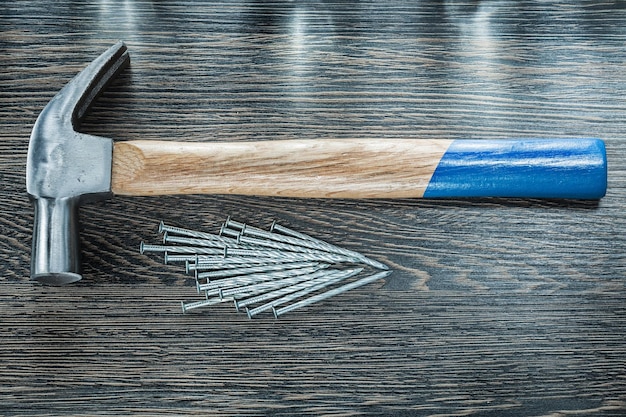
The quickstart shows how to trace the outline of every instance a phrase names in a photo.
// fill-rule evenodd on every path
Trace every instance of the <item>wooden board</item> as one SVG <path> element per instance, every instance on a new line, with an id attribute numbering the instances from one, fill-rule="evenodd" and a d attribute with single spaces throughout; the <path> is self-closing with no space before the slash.
<path id="1" fill-rule="evenodd" d="M 413 2 L 124 2 L 124 6 L 87 0 L 77 3 L 47 1 L 6 3 L 0 18 L 0 409 L 2 415 L 414 415 L 530 416 L 575 414 L 620 416 L 626 414 L 626 223 L 624 212 L 626 173 L 626 11 L 619 3 Z M 29 132 L 40 110 L 76 72 L 120 38 L 127 42 L 132 58 L 131 68 L 102 95 L 83 124 L 83 131 L 121 140 L 230 141 L 345 138 L 394 139 L 492 139 L 530 137 L 600 137 L 606 141 L 609 161 L 609 192 L 601 202 L 507 199 L 455 200 L 330 200 L 223 196 L 120 197 L 81 208 L 84 280 L 68 288 L 47 288 L 28 279 L 33 211 L 25 192 L 25 169 Z M 387 263 L 394 271 L 390 278 L 274 320 L 270 315 L 250 320 L 226 304 L 183 316 L 179 302 L 197 300 L 193 279 L 151 255 L 138 254 L 140 241 L 158 242 L 157 222 L 216 232 L 227 216 L 265 228 L 273 221 Z"/>

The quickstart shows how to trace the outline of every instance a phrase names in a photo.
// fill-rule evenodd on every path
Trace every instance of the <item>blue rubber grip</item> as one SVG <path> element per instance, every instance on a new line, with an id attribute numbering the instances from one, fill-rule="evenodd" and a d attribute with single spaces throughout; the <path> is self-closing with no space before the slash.
<path id="1" fill-rule="evenodd" d="M 492 197 L 548 198 L 589 199 L 599 199 L 605 195 L 607 186 L 607 162 L 604 141 L 597 139 L 533 139 L 531 140 L 457 140 L 451 143 L 434 172 L 424 194 L 425 198 Z"/>

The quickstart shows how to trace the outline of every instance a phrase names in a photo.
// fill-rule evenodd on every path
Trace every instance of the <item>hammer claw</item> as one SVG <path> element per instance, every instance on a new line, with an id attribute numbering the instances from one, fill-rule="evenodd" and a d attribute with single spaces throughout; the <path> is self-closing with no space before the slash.
<path id="1" fill-rule="evenodd" d="M 109 49 L 95 60 L 68 83 L 65 88 L 69 90 L 64 96 L 68 107 L 72 109 L 72 122 L 75 128 L 81 122 L 87 111 L 96 98 L 101 94 L 110 83 L 130 62 L 130 56 L 124 43 L 120 41 Z"/>

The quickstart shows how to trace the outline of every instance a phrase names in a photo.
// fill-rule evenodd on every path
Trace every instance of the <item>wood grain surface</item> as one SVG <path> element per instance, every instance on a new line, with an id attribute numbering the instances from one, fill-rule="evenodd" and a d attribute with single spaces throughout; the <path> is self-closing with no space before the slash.
<path id="1" fill-rule="evenodd" d="M 626 416 L 626 70 L 626 8 L 623 2 L 405 1 L 218 2 L 200 1 L 21 1 L 3 3 L 0 25 L 0 415 L 171 415 Z M 84 280 L 67 288 L 45 287 L 29 281 L 29 269 L 33 211 L 25 191 L 25 166 L 30 130 L 40 110 L 74 74 L 120 38 L 128 44 L 133 64 L 99 99 L 81 128 L 85 132 L 123 140 L 229 141 L 352 138 L 376 140 L 549 137 L 600 137 L 606 141 L 609 163 L 608 195 L 599 202 L 505 199 L 459 200 L 331 200 L 222 196 L 120 197 L 81 208 Z M 264 228 L 274 221 L 389 264 L 394 273 L 386 279 L 279 318 L 249 319 L 226 304 L 183 315 L 178 302 L 197 298 L 192 278 L 152 256 L 138 254 L 139 241 L 158 241 L 157 222 L 216 232 L 226 215 Z"/>
<path id="2" fill-rule="evenodd" d="M 452 141 L 448 140 L 378 140 L 373 139 L 341 139 L 211 142 L 196 143 L 167 141 L 120 141 L 114 146 L 111 188 L 115 195 L 223 194 L 310 198 L 421 198 L 439 162 Z"/>

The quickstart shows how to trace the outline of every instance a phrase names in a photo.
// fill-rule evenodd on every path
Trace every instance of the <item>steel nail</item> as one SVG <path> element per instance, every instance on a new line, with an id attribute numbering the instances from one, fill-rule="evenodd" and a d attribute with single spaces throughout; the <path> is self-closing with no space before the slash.
<path id="1" fill-rule="evenodd" d="M 264 240 L 245 236 L 241 236 L 240 241 L 245 244 L 255 247 L 276 249 L 287 252 L 291 252 L 315 254 L 339 254 L 334 252 L 324 250 L 321 248 L 316 248 L 315 245 L 308 246 L 303 246 L 291 244 L 270 240 Z M 354 256 L 350 256 L 346 254 L 340 254 L 344 256 L 351 258 L 353 262 L 357 263 L 360 262 L 360 257 Z"/>
<path id="2" fill-rule="evenodd" d="M 387 265 L 371 259 L 357 252 L 339 247 L 324 241 L 312 237 L 303 233 L 295 231 L 286 227 L 280 225 L 273 221 L 271 228 L 272 231 L 276 231 L 285 235 L 300 239 L 304 241 L 309 241 L 322 250 L 353 257 L 359 261 L 378 269 L 385 270 L 389 269 Z"/>
<path id="3" fill-rule="evenodd" d="M 215 235 L 206 232 L 202 232 L 183 228 L 166 225 L 162 220 L 159 226 L 159 233 L 167 233 L 179 235 L 183 236 L 199 238 L 204 239 L 212 239 Z"/>
<path id="4" fill-rule="evenodd" d="M 208 279 L 221 278 L 240 275 L 244 275 L 256 273 L 262 273 L 276 271 L 281 271 L 285 270 L 310 267 L 318 266 L 321 264 L 314 262 L 294 262 L 294 263 L 259 265 L 244 267 L 215 270 L 207 272 L 201 272 L 197 274 L 198 279 Z"/>
<path id="5" fill-rule="evenodd" d="M 319 271 L 310 273 L 296 275 L 279 279 L 272 280 L 224 289 L 220 289 L 219 295 L 224 297 L 228 296 L 243 297 L 249 297 L 260 293 L 279 289 L 295 285 L 304 281 L 308 281 L 324 277 L 328 275 L 328 271 L 323 271 Z"/>
<path id="6" fill-rule="evenodd" d="M 275 221 L 273 221 L 269 231 L 273 232 L 275 231 L 283 234 L 303 240 L 319 241 L 318 240 L 310 236 L 300 232 L 295 231 L 286 227 L 280 225 Z M 326 243 L 325 241 L 321 243 Z"/>
<path id="7" fill-rule="evenodd" d="M 263 301 L 281 297 L 309 287 L 311 287 L 320 283 L 330 280 L 337 271 L 338 270 L 330 270 L 326 271 L 320 271 L 305 277 L 306 280 L 301 282 L 294 282 L 292 285 L 280 287 L 274 290 L 275 291 L 266 292 L 257 296 L 251 296 L 247 298 L 239 299 L 235 299 L 235 306 L 237 310 L 252 304 L 256 304 Z"/>
<path id="8" fill-rule="evenodd" d="M 263 259 L 241 258 L 231 257 L 226 260 L 221 257 L 211 259 L 211 257 L 201 257 L 199 256 L 197 261 L 195 260 L 187 260 L 187 270 L 189 274 L 192 271 L 208 271 L 226 269 L 235 269 L 256 266 L 262 266 L 275 264 L 280 266 L 281 262 L 271 261 Z"/>
<path id="9" fill-rule="evenodd" d="M 224 229 L 232 223 L 227 222 L 221 227 L 231 235 L 245 236 L 259 238 L 271 241 L 280 242 L 296 246 L 299 246 L 316 249 L 320 250 L 321 247 L 319 243 L 326 245 L 326 242 L 316 241 L 312 238 L 308 239 L 301 239 L 267 231 L 241 223 L 236 223 L 233 225 L 236 230 Z"/>
<path id="10" fill-rule="evenodd" d="M 321 266 L 294 269 L 265 273 L 251 274 L 222 279 L 203 284 L 200 285 L 200 290 L 209 292 L 209 291 L 214 290 L 223 289 L 269 281 L 271 280 L 285 278 L 312 273 L 324 266 L 320 265 Z"/>
<path id="11" fill-rule="evenodd" d="M 246 223 L 242 223 L 232 220 L 231 216 L 228 216 L 224 224 L 225 227 L 232 227 L 240 230 L 246 227 Z"/>
<path id="12" fill-rule="evenodd" d="M 217 236 L 213 236 L 209 239 L 210 238 L 196 238 L 192 237 L 170 236 L 167 232 L 164 234 L 163 241 L 164 244 L 171 243 L 187 245 L 193 245 L 205 247 L 224 248 L 222 247 L 244 248 L 234 239 L 221 237 Z"/>
<path id="13" fill-rule="evenodd" d="M 251 265 L 281 263 L 292 262 L 294 261 L 274 258 L 258 258 L 246 256 L 230 256 L 226 259 L 222 256 L 197 255 L 197 264 L 190 264 L 190 270 L 198 269 L 200 270 L 215 267 L 228 267 L 232 265 L 234 267 L 240 267 L 241 264 L 247 264 Z M 187 261 L 192 262 L 196 262 L 196 257 L 188 255 L 170 255 L 169 257 L 172 262 L 183 262 Z"/>
<path id="14" fill-rule="evenodd" d="M 239 231 L 235 231 L 224 227 L 223 225 L 219 235 L 220 237 L 225 236 L 236 241 L 238 244 L 240 237 L 241 233 Z"/>
<path id="15" fill-rule="evenodd" d="M 178 254 L 183 255 L 183 254 L 194 255 L 221 255 L 224 257 L 226 252 L 229 248 L 224 247 L 222 248 L 197 247 L 187 246 L 159 245 L 144 244 L 142 241 L 140 248 L 141 253 L 148 252 L 162 252 Z"/>
<path id="16" fill-rule="evenodd" d="M 190 310 L 195 309 L 202 307 L 213 305 L 229 301 L 232 301 L 229 299 L 211 298 L 205 300 L 187 303 L 181 302 L 182 313 L 185 313 Z"/>
<path id="17" fill-rule="evenodd" d="M 290 302 L 310 293 L 314 292 L 360 273 L 364 269 L 360 268 L 355 269 L 351 269 L 340 271 L 333 271 L 333 273 L 327 275 L 327 279 L 313 286 L 306 288 L 273 301 L 263 305 L 247 311 L 249 318 L 262 312 L 283 304 Z"/>
<path id="18" fill-rule="evenodd" d="M 257 258 L 264 258 L 287 261 L 316 261 L 334 263 L 348 262 L 349 263 L 354 262 L 354 258 L 343 255 L 319 251 L 308 253 L 302 253 L 288 252 L 277 250 L 264 250 L 242 249 L 231 249 L 229 248 L 225 250 L 225 257 L 234 256 L 239 256 Z"/>
<path id="19" fill-rule="evenodd" d="M 286 313 L 312 304 L 343 293 L 383 278 L 389 275 L 392 271 L 382 271 L 370 276 L 362 278 L 358 280 L 316 295 L 287 306 L 278 309 L 271 307 L 276 318 Z"/>

